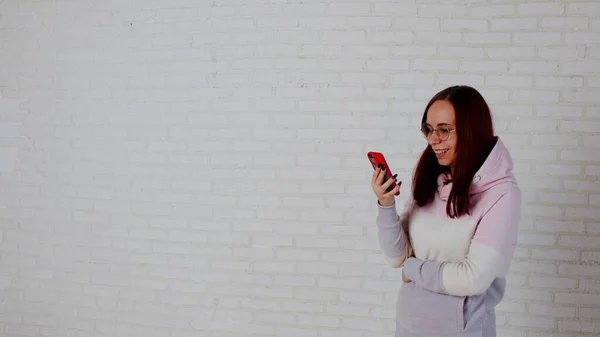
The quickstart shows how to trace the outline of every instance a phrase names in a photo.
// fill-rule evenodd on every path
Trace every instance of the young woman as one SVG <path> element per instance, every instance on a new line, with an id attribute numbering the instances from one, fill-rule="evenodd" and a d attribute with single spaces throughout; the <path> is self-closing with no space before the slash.
<path id="1" fill-rule="evenodd" d="M 378 199 L 378 214 L 376 219 L 380 245 L 384 254 L 393 261 L 394 267 L 402 267 L 402 283 L 397 300 L 396 337 L 496 337 L 495 306 L 502 300 L 505 290 L 505 279 L 515 250 L 521 209 L 521 193 L 512 171 L 513 163 L 508 150 L 494 133 L 492 119 L 487 103 L 478 91 L 468 86 L 452 86 L 438 93 L 429 102 L 422 118 L 422 131 L 428 143 L 417 165 L 413 178 L 413 191 L 400 215 L 397 213 L 394 195 L 400 188 L 385 192 L 395 178 L 383 182 L 384 172 L 376 168 L 372 178 L 372 187 Z"/>

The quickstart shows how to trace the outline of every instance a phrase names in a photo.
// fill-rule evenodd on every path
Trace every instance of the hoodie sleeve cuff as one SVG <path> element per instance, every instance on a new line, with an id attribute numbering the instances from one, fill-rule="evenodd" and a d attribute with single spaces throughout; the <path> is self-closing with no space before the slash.
<path id="1" fill-rule="evenodd" d="M 398 226 L 399 215 L 398 215 L 396 207 L 396 203 L 389 206 L 382 206 L 377 200 L 378 212 L 377 219 L 377 223 L 379 226 L 386 227 L 392 226 L 394 227 Z"/>
<path id="2" fill-rule="evenodd" d="M 428 260 L 426 261 L 413 257 L 407 259 L 404 265 L 403 271 L 407 278 L 424 288 L 431 291 L 439 293 L 447 293 L 443 286 L 443 270 L 446 263 L 442 262 Z"/>

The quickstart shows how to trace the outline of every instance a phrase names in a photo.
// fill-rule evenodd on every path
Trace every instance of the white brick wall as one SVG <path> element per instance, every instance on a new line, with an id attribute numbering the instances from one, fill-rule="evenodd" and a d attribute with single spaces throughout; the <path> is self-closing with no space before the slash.
<path id="1" fill-rule="evenodd" d="M 416 128 L 426 101 L 440 88 L 459 83 L 477 86 L 493 106 L 497 130 L 513 151 L 525 202 L 522 231 L 506 298 L 499 310 L 499 337 L 579 337 L 600 335 L 600 145 L 600 3 L 595 1 L 382 1 L 170 0 L 92 1 L 0 1 L 0 189 L 0 336 L 85 336 L 236 337 L 240 336 L 363 337 L 392 336 L 395 296 L 400 280 L 397 270 L 388 268 L 376 244 L 374 199 L 369 184 L 371 171 L 364 154 L 369 150 L 383 151 L 405 184 L 404 195 L 410 193 L 409 174 L 424 143 Z"/>

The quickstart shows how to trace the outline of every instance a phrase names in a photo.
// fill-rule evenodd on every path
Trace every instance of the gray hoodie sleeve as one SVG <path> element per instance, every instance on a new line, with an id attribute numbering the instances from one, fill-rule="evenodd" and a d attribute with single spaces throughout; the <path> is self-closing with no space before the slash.
<path id="1" fill-rule="evenodd" d="M 407 236 L 403 230 L 401 222 L 408 212 L 409 202 L 407 202 L 405 209 L 402 213 L 402 217 L 397 214 L 396 203 L 390 206 L 383 206 L 377 203 L 378 213 L 376 220 L 378 231 L 379 244 L 383 254 L 391 260 L 390 263 L 395 267 L 400 267 L 409 242 Z"/>

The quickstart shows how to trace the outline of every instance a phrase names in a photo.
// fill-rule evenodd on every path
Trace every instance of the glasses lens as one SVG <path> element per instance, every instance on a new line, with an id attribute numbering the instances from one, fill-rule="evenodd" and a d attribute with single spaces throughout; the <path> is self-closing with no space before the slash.
<path id="1" fill-rule="evenodd" d="M 425 124 L 421 126 L 421 131 L 424 137 L 427 138 L 428 138 L 431 133 L 431 129 L 429 128 L 428 128 Z"/>
<path id="2" fill-rule="evenodd" d="M 449 136 L 450 132 L 451 131 L 447 128 L 442 128 L 438 129 L 438 134 L 439 138 L 443 140 L 447 140 Z"/>

